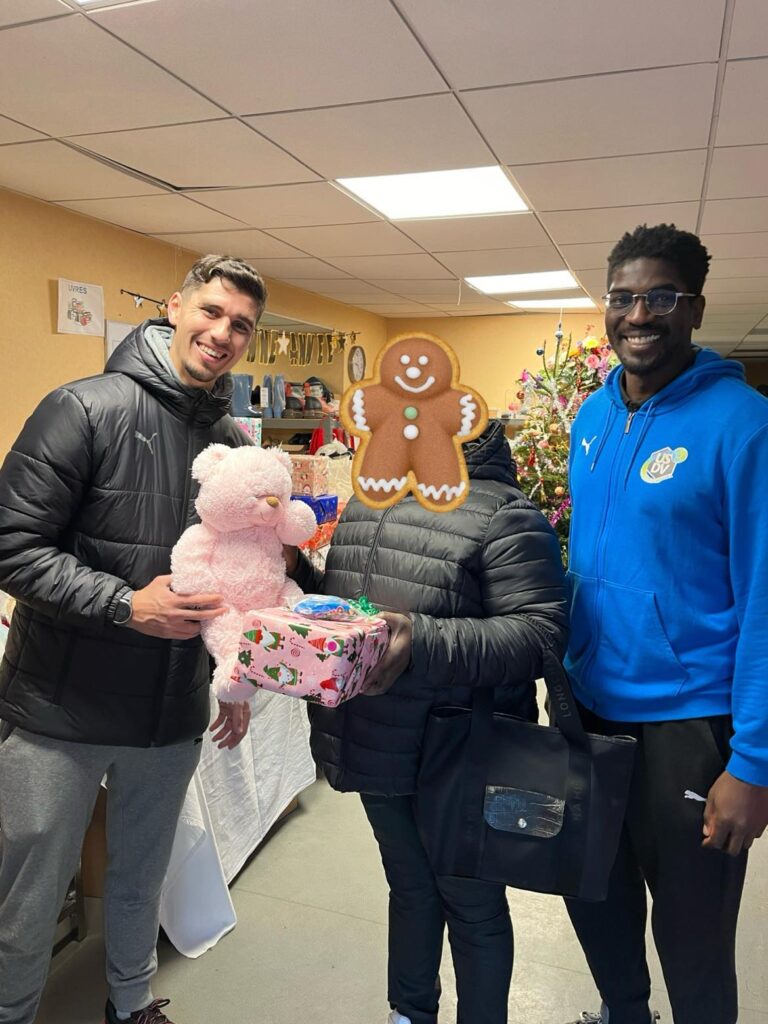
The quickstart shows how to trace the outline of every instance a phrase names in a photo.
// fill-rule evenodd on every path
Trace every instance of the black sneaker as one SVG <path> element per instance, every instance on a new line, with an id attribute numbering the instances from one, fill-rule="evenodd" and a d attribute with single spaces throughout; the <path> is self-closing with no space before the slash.
<path id="1" fill-rule="evenodd" d="M 169 999 L 154 1000 L 148 1007 L 133 1012 L 127 1021 L 121 1021 L 112 1002 L 108 1000 L 105 1009 L 104 1024 L 152 1024 L 174 1024 L 161 1009 L 170 1003 Z"/>

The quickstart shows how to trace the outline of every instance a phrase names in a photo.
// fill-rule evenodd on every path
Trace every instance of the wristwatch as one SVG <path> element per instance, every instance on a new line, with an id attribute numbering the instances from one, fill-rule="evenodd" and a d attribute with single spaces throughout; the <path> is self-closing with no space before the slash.
<path id="1" fill-rule="evenodd" d="M 112 617 L 113 624 L 117 626 L 127 625 L 132 616 L 132 599 L 134 591 L 127 587 L 120 593 Z"/>

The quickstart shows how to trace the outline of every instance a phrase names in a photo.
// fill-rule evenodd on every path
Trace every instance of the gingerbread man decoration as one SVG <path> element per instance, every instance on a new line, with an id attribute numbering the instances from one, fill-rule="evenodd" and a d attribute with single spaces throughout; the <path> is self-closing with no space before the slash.
<path id="1" fill-rule="evenodd" d="M 444 512 L 458 507 L 467 497 L 469 481 L 461 444 L 482 434 L 489 415 L 481 395 L 459 383 L 459 365 L 453 350 L 438 337 L 422 333 L 399 336 L 387 344 L 377 358 L 373 377 L 349 388 L 344 394 L 341 413 L 346 430 L 362 439 L 353 463 L 353 487 L 358 499 L 372 508 L 386 508 L 396 503 L 409 491 L 429 511 Z"/>

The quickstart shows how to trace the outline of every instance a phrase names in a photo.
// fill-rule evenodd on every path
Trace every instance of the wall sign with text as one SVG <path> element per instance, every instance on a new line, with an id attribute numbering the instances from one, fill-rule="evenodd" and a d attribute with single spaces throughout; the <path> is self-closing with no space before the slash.
<path id="1" fill-rule="evenodd" d="M 104 301 L 102 286 L 58 278 L 58 333 L 103 336 L 105 331 L 104 318 Z"/>

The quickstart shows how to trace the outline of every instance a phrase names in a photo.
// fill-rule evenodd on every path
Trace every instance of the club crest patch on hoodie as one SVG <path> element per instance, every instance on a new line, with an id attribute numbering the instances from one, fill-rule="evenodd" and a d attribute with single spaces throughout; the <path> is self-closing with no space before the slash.
<path id="1" fill-rule="evenodd" d="M 677 465 L 686 461 L 688 457 L 688 450 L 683 447 L 672 448 L 667 446 L 652 453 L 643 463 L 640 469 L 640 476 L 643 481 L 650 484 L 658 484 L 673 477 Z"/>

